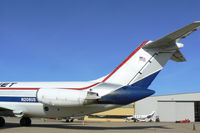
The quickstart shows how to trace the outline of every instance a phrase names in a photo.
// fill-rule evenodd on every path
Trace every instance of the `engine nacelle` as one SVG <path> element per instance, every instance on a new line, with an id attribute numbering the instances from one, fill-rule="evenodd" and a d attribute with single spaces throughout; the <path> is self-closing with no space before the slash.
<path id="1" fill-rule="evenodd" d="M 38 90 L 37 97 L 38 101 L 44 104 L 45 104 L 53 106 L 63 106 L 67 107 L 74 106 L 79 106 L 92 103 L 99 98 L 98 95 L 98 94 L 91 93 L 86 91 L 75 90 L 63 89 L 47 89 L 43 88 Z"/>

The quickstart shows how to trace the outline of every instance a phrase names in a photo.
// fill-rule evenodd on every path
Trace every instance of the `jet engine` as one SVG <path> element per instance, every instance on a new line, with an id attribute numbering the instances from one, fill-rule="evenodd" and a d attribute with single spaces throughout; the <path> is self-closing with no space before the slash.
<path id="1" fill-rule="evenodd" d="M 37 100 L 42 103 L 47 105 L 56 106 L 63 106 L 65 107 L 78 106 L 90 104 L 97 102 L 98 99 L 100 98 L 97 93 L 86 91 L 77 90 L 63 89 L 49 89 L 42 88 L 38 90 L 37 95 Z"/>

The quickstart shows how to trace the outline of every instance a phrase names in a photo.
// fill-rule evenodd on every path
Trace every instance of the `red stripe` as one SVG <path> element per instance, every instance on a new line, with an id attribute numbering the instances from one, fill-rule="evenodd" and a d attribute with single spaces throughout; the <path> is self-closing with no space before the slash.
<path id="1" fill-rule="evenodd" d="M 40 88 L 0 88 L 0 90 L 38 90 Z"/>
<path id="2" fill-rule="evenodd" d="M 134 50 L 122 63 L 111 73 L 105 78 L 102 82 L 105 82 L 109 78 L 120 68 L 135 54 L 140 48 L 148 42 L 149 41 L 144 41 L 141 45 Z M 0 90 L 37 90 L 40 88 L 0 88 Z M 80 88 L 61 88 L 64 89 L 68 89 L 77 90 L 81 90 L 88 89 L 97 85 L 101 83 L 101 82 L 99 82 L 94 84 L 93 84 L 89 86 Z"/>
<path id="3" fill-rule="evenodd" d="M 104 82 L 110 78 L 118 69 L 119 71 L 119 68 L 121 68 L 133 55 L 144 45 L 149 41 L 144 41 L 141 45 L 134 50 L 123 62 L 111 73 L 101 82 Z"/>
<path id="4" fill-rule="evenodd" d="M 0 88 L 0 90 L 37 90 L 40 88 Z M 93 84 L 89 86 L 80 88 L 59 88 L 62 89 L 67 89 L 78 90 L 82 90 L 90 88 L 95 86 L 101 83 L 99 82 L 94 84 Z"/>
<path id="5" fill-rule="evenodd" d="M 88 89 L 97 85 L 101 83 L 99 82 L 94 84 L 93 84 L 89 86 L 81 88 L 62 88 L 64 89 L 68 89 L 77 90 L 81 90 Z"/>

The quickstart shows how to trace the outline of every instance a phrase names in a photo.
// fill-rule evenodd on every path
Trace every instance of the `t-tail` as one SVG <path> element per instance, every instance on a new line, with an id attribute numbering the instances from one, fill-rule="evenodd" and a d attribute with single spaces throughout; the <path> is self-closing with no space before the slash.
<path id="1" fill-rule="evenodd" d="M 182 62 L 187 61 L 182 54 L 179 49 L 183 48 L 184 44 L 177 42 L 181 39 L 184 38 L 191 33 L 196 30 L 200 27 L 200 21 L 188 25 L 159 39 L 155 41 L 145 41 L 132 53 L 111 73 L 105 77 L 102 81 L 103 83 L 118 84 L 125 87 L 116 90 L 103 98 L 107 101 L 110 101 L 111 103 L 124 104 L 139 100 L 143 98 L 153 94 L 155 92 L 152 90 L 147 90 L 148 87 L 158 74 L 163 68 L 169 59 L 178 62 Z"/>
<path id="2" fill-rule="evenodd" d="M 155 113 L 155 111 L 153 111 L 148 115 L 147 116 L 148 119 L 152 118 Z"/>

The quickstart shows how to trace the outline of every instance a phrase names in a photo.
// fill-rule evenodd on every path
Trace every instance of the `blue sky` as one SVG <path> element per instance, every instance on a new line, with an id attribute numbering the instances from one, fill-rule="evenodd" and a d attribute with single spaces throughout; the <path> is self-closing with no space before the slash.
<path id="1" fill-rule="evenodd" d="M 194 21 L 200 21 L 200 1 L 198 0 L 131 0 L 42 0 L 0 0 L 0 81 L 83 81 L 92 80 L 108 74 L 124 60 L 138 45 L 147 40 L 155 40 Z M 200 46 L 200 29 L 181 41 L 185 46 L 182 51 L 188 62 L 180 63 L 169 61 L 165 68 L 158 76 L 149 88 L 156 91 L 156 95 L 177 93 L 194 92 L 198 92 L 200 88 L 199 81 L 200 69 L 200 54 L 199 50 Z"/>

